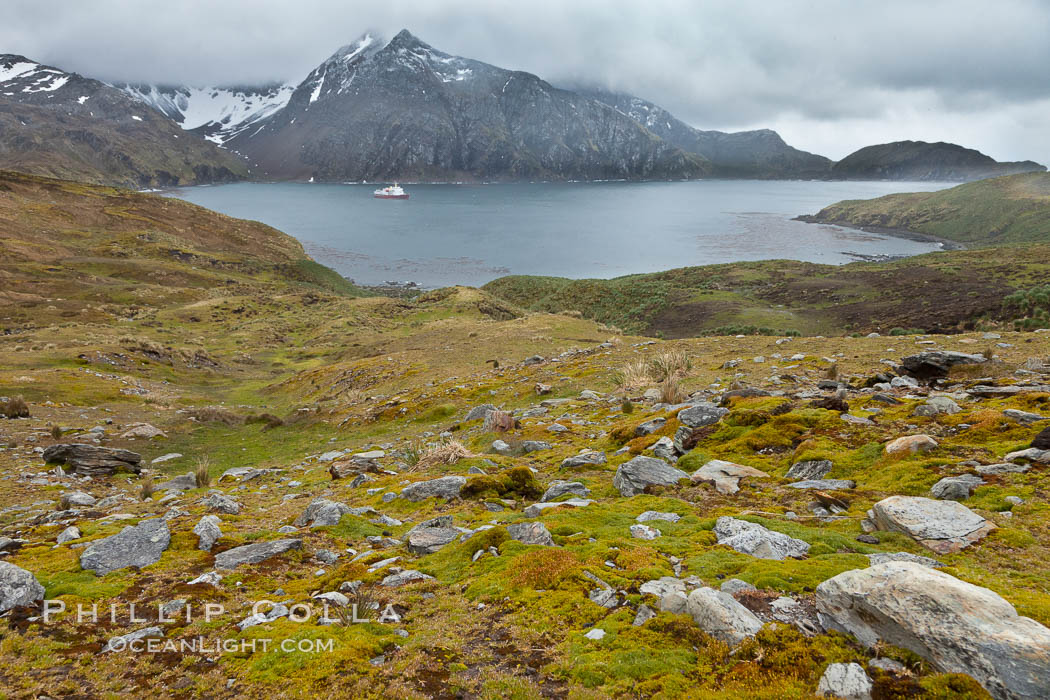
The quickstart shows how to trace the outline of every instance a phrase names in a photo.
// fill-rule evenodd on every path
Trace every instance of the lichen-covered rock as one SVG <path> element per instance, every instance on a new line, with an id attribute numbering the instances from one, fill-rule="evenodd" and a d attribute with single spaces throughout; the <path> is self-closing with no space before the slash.
<path id="1" fill-rule="evenodd" d="M 908 374 L 919 379 L 930 379 L 947 377 L 950 368 L 957 365 L 974 364 L 980 364 L 986 362 L 986 358 L 982 355 L 976 355 L 953 351 L 929 351 L 902 358 L 901 365 Z"/>
<path id="2" fill-rule="evenodd" d="M 433 497 L 449 499 L 458 498 L 463 487 L 466 483 L 466 478 L 461 476 L 448 476 L 435 479 L 413 483 L 403 489 L 400 493 L 400 497 L 410 501 L 417 502 Z"/>
<path id="3" fill-rule="evenodd" d="M 507 532 L 512 539 L 527 545 L 555 546 L 552 536 L 543 523 L 533 522 L 518 523 L 507 526 Z"/>
<path id="4" fill-rule="evenodd" d="M 873 521 L 878 529 L 904 533 L 938 554 L 946 554 L 956 552 L 975 543 L 995 529 L 995 525 L 956 501 L 944 501 L 920 497 L 892 496 L 876 503 L 872 508 Z"/>
<path id="5" fill-rule="evenodd" d="M 934 667 L 943 672 L 968 674 L 978 681 L 993 697 L 1004 700 L 1050 698 L 1050 630 L 1031 619 L 1019 616 L 1012 605 L 992 591 L 957 579 L 945 573 L 912 562 L 891 562 L 864 569 L 847 571 L 820 584 L 816 590 L 816 603 L 821 621 L 828 628 L 852 635 L 869 648 L 884 643 L 906 648 L 927 659 Z"/>
<path id="6" fill-rule="evenodd" d="M 208 510 L 222 513 L 230 515 L 235 515 L 239 514 L 241 506 L 236 500 L 217 491 L 213 491 L 201 502 Z"/>
<path id="7" fill-rule="evenodd" d="M 43 599 L 45 595 L 45 590 L 32 573 L 22 568 L 0 559 L 0 614 L 17 607 L 30 607 Z"/>
<path id="8" fill-rule="evenodd" d="M 649 457 L 639 456 L 619 466 L 613 480 L 614 487 L 625 497 L 630 497 L 644 492 L 647 487 L 655 485 L 660 486 L 672 486 L 677 484 L 679 480 L 689 478 L 688 474 L 669 465 L 663 460 Z"/>
<path id="9" fill-rule="evenodd" d="M 833 467 L 832 461 L 826 460 L 811 460 L 794 463 L 786 474 L 786 478 L 797 480 L 817 480 L 822 479 L 830 472 Z"/>
<path id="10" fill-rule="evenodd" d="M 946 396 L 936 396 L 928 399 L 924 404 L 917 406 L 913 412 L 913 415 L 921 417 L 934 417 L 940 415 L 952 415 L 960 413 L 962 409 L 955 401 Z"/>
<path id="11" fill-rule="evenodd" d="M 232 570 L 244 564 L 256 564 L 286 552 L 302 548 L 302 540 L 290 538 L 245 545 L 221 552 L 215 558 L 215 566 L 217 570 Z"/>
<path id="12" fill-rule="evenodd" d="M 775 531 L 770 530 L 759 524 L 726 516 L 718 517 L 714 530 L 718 543 L 730 547 L 739 552 L 763 559 L 783 560 L 789 558 L 801 558 L 807 556 L 810 545 L 803 541 Z"/>
<path id="13" fill-rule="evenodd" d="M 81 491 L 73 491 L 63 494 L 60 500 L 60 505 L 63 510 L 78 507 L 88 507 L 96 505 L 97 501 L 92 495 Z"/>
<path id="14" fill-rule="evenodd" d="M 157 489 L 161 491 L 184 491 L 196 489 L 198 486 L 195 474 L 192 472 L 188 472 L 158 485 Z"/>
<path id="15" fill-rule="evenodd" d="M 722 460 L 711 460 L 695 471 L 691 476 L 692 482 L 705 483 L 711 483 L 720 494 L 729 495 L 738 493 L 740 480 L 747 477 L 758 478 L 768 478 L 768 474 L 754 468 Z"/>
<path id="16" fill-rule="evenodd" d="M 104 575 L 112 571 L 132 566 L 141 568 L 156 563 L 170 544 L 170 532 L 166 521 L 162 519 L 150 519 L 142 521 L 134 526 L 125 527 L 120 533 L 91 543 L 80 556 L 80 565 L 85 570 L 90 570 L 99 575 Z"/>
<path id="17" fill-rule="evenodd" d="M 729 594 L 711 588 L 703 587 L 691 592 L 687 599 L 687 610 L 702 631 L 734 647 L 758 633 L 764 624 L 753 613 L 738 602 Z"/>

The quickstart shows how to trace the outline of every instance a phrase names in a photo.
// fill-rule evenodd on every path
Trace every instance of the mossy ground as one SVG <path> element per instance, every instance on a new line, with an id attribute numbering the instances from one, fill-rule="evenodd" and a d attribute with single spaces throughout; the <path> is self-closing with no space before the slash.
<path id="1" fill-rule="evenodd" d="M 618 335 L 574 315 L 527 313 L 482 291 L 454 288 L 409 301 L 357 296 L 329 285 L 288 281 L 264 264 L 247 272 L 181 262 L 172 269 L 187 280 L 205 275 L 204 287 L 136 283 L 114 271 L 84 299 L 78 275 L 54 273 L 44 293 L 12 298 L 0 344 L 0 395 L 24 395 L 31 418 L 0 422 L 0 514 L 0 532 L 29 541 L 6 560 L 35 572 L 49 596 L 75 604 L 121 605 L 117 620 L 78 625 L 68 612 L 51 624 L 11 617 L 0 622 L 0 687 L 9 695 L 236 697 L 575 697 L 807 698 L 830 661 L 868 662 L 870 652 L 838 634 L 807 637 L 784 625 L 770 628 L 735 651 L 701 633 L 690 618 L 663 612 L 640 628 L 631 624 L 643 582 L 674 573 L 672 557 L 710 586 L 730 577 L 805 599 L 823 579 L 866 564 L 868 552 L 927 552 L 903 535 L 880 533 L 878 545 L 856 541 L 864 511 L 887 494 L 922 494 L 967 458 L 990 462 L 1027 444 L 1038 429 L 1002 418 L 1005 407 L 1050 413 L 1050 395 L 962 402 L 963 414 L 914 418 L 915 397 L 893 407 L 851 394 L 851 413 L 873 418 L 873 427 L 844 423 L 839 414 L 787 396 L 734 400 L 729 414 L 679 464 L 687 472 L 716 457 L 763 469 L 770 477 L 744 479 L 740 493 L 723 496 L 709 486 L 684 484 L 625 499 L 611 485 L 617 466 L 678 428 L 676 418 L 639 402 L 625 415 L 614 375 L 626 363 L 676 349 L 692 359 L 684 391 L 724 391 L 733 381 L 791 393 L 825 376 L 833 359 L 843 381 L 866 379 L 893 360 L 926 348 L 927 337 L 834 338 L 714 337 L 665 342 Z M 997 591 L 1025 615 L 1050 625 L 1050 597 L 1044 585 L 1050 553 L 1046 468 L 989 478 L 968 504 L 1000 527 L 982 543 L 941 559 L 954 576 Z M 55 510 L 61 493 L 35 449 L 52 444 L 55 425 L 65 441 L 90 439 L 89 428 L 102 426 L 106 445 L 139 451 L 156 481 L 192 470 L 198 458 L 208 457 L 214 487 L 241 501 L 241 514 L 222 517 L 223 535 L 211 553 L 199 552 L 191 529 L 203 513 L 204 488 L 163 503 L 161 493 L 139 500 L 140 479 L 122 475 L 75 484 L 96 496 L 127 495 L 119 507 L 78 516 L 82 539 L 55 547 L 60 526 L 36 519 Z M 259 599 L 303 602 L 346 581 L 378 582 L 390 569 L 370 566 L 392 556 L 435 579 L 373 594 L 402 613 L 402 623 L 329 626 L 284 620 L 239 631 L 236 625 Z M 127 620 L 128 603 L 143 609 L 177 598 L 226 606 L 224 616 L 166 624 L 166 639 L 334 639 L 331 654 L 242 651 L 194 654 L 97 654 L 107 639 L 144 626 Z M 403 520 L 394 527 L 347 514 L 338 525 L 298 531 L 304 550 L 223 574 L 219 587 L 186 583 L 214 567 L 214 553 L 242 544 L 275 538 L 318 495 Z M 96 577 L 80 570 L 77 547 L 175 507 L 171 546 L 154 566 Z M 780 562 L 754 559 L 717 544 L 712 529 L 719 515 L 736 515 L 810 542 L 810 557 Z M 846 517 L 831 522 L 809 516 L 810 495 L 783 486 L 794 461 L 819 458 L 835 463 L 829 477 L 856 479 Z M 508 538 L 505 525 L 521 521 L 536 491 L 556 479 L 578 480 L 590 489 L 593 506 L 547 510 L 539 518 L 554 536 L 556 548 L 529 547 Z M 456 526 L 488 529 L 418 558 L 401 546 L 373 550 L 354 562 L 347 549 L 369 552 L 368 536 L 403 536 L 414 524 L 437 515 L 452 515 Z M 909 664 L 908 679 L 876 678 L 885 696 L 982 697 L 969 680 L 941 673 L 902 650 L 882 649 Z M 465 476 L 479 466 L 492 478 L 462 500 L 382 501 L 409 481 L 452 474 Z M 317 456 L 332 449 L 362 451 L 382 446 L 382 465 L 394 469 L 357 488 L 333 479 Z M 461 422 L 470 406 L 490 402 L 511 411 L 551 398 L 569 399 L 507 433 L 485 433 L 481 422 Z M 998 365 L 984 367 L 992 378 L 1010 376 L 1027 358 L 1050 356 L 1048 334 L 1003 333 Z M 399 462 L 399 454 L 437 440 L 447 430 L 479 456 L 421 471 Z M 924 456 L 887 457 L 881 446 L 888 438 L 925 431 L 941 444 Z M 628 528 L 645 509 L 681 514 L 678 523 L 657 522 L 663 536 L 650 542 L 631 538 Z M 588 600 L 588 571 L 627 593 L 628 605 L 610 611 Z M 496 437 L 508 441 L 547 440 L 552 449 L 509 458 L 488 451 Z M 973 333 L 932 339 L 941 348 L 978 352 L 993 342 Z M 561 461 L 585 448 L 607 452 L 606 465 L 562 470 Z M 142 420 L 161 428 L 167 436 L 149 441 L 119 438 L 125 426 Z M 242 418 L 266 413 L 281 423 L 197 420 L 209 406 Z M 229 467 L 275 469 L 244 484 L 216 480 Z M 669 421 L 653 435 L 635 439 L 633 428 L 658 414 Z M 332 566 L 312 558 L 321 548 L 342 554 Z M 559 361 L 527 366 L 520 361 L 536 353 Z M 613 400 L 577 400 L 587 388 Z M 154 466 L 150 460 L 175 451 L 184 456 Z M 600 642 L 583 637 L 594 626 L 607 632 Z M 536 383 L 551 385 L 551 395 L 536 396 Z M 546 430 L 556 420 L 567 432 Z M 964 385 L 982 376 L 957 376 Z"/>

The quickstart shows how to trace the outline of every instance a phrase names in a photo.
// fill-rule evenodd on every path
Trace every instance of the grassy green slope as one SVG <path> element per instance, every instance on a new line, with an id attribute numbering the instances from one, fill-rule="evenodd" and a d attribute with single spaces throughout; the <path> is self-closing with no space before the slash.
<path id="1" fill-rule="evenodd" d="M 869 200 L 847 200 L 827 207 L 810 219 L 817 222 L 834 223 L 855 226 L 906 230 L 973 245 L 993 245 L 1007 243 L 1050 241 L 1050 173 L 1027 173 L 969 183 L 938 192 L 895 194 Z"/>

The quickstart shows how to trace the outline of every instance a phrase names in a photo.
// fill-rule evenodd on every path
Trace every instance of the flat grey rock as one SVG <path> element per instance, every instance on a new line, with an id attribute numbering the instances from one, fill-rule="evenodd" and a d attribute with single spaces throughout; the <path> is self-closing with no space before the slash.
<path id="1" fill-rule="evenodd" d="M 569 495 L 585 498 L 589 497 L 591 493 L 590 489 L 585 486 L 580 482 L 574 481 L 569 481 L 557 480 L 552 482 L 541 498 L 541 502 L 552 502 L 564 496 Z"/>
<path id="2" fill-rule="evenodd" d="M 665 461 L 649 457 L 639 456 L 619 466 L 613 480 L 614 487 L 625 497 L 630 497 L 644 492 L 647 487 L 655 485 L 660 486 L 675 486 L 680 479 L 688 479 L 689 475 L 682 471 L 668 465 Z"/>
<path id="3" fill-rule="evenodd" d="M 245 545 L 221 552 L 215 558 L 215 566 L 217 570 L 231 570 L 245 564 L 256 564 L 289 551 L 302 549 L 302 539 L 287 538 L 271 541 L 261 542 Z"/>
<path id="4" fill-rule="evenodd" d="M 432 580 L 433 577 L 415 570 L 403 570 L 403 571 L 386 576 L 379 584 L 384 587 L 398 587 L 419 581 Z"/>
<path id="5" fill-rule="evenodd" d="M 803 541 L 769 529 L 759 524 L 726 516 L 718 517 L 714 530 L 718 543 L 729 547 L 739 552 L 763 559 L 783 560 L 789 558 L 800 558 L 807 555 L 810 545 Z"/>
<path id="6" fill-rule="evenodd" d="M 80 563 L 83 570 L 90 570 L 99 575 L 104 575 L 110 572 L 132 566 L 141 568 L 156 563 L 170 544 L 170 533 L 167 523 L 162 519 L 150 519 L 142 521 L 134 526 L 125 527 L 120 533 L 91 543 L 81 554 Z"/>
<path id="7" fill-rule="evenodd" d="M 544 511 L 564 507 L 585 507 L 590 505 L 595 501 L 588 499 L 579 499 L 575 498 L 554 502 L 542 502 L 530 505 L 524 511 L 525 517 L 532 518 L 539 517 Z"/>
<path id="8" fill-rule="evenodd" d="M 458 498 L 462 488 L 466 482 L 466 478 L 461 476 L 447 476 L 436 479 L 414 483 L 404 488 L 400 493 L 400 497 L 410 501 L 417 502 L 433 497 L 448 499 Z"/>
<path id="9" fill-rule="evenodd" d="M 77 475 L 96 476 L 104 476 L 119 472 L 141 473 L 141 455 L 127 450 L 107 448 L 94 445 L 75 443 L 53 445 L 45 449 L 41 455 L 47 464 L 61 464 L 71 468 Z"/>
<path id="10" fill-rule="evenodd" d="M 678 413 L 677 417 L 680 423 L 685 426 L 693 429 L 717 423 L 723 417 L 729 413 L 728 409 L 716 406 L 713 403 L 703 402 L 682 410 Z"/>
<path id="11" fill-rule="evenodd" d="M 878 529 L 904 533 L 938 554 L 946 554 L 956 552 L 975 543 L 995 529 L 994 524 L 955 501 L 936 500 L 922 497 L 892 496 L 876 503 L 872 508 L 873 520 Z"/>
<path id="12" fill-rule="evenodd" d="M 447 545 L 457 540 L 461 534 L 459 530 L 448 527 L 426 527 L 414 529 L 409 535 L 406 541 L 408 550 L 414 554 L 423 555 L 435 553 Z"/>
<path id="13" fill-rule="evenodd" d="M 871 565 L 876 565 L 894 561 L 902 561 L 916 563 L 925 566 L 934 568 L 943 567 L 943 563 L 931 558 L 904 552 L 898 552 L 896 553 L 875 553 L 866 555 L 869 560 Z"/>
<path id="14" fill-rule="evenodd" d="M 785 485 L 790 488 L 801 489 L 832 490 L 847 490 L 856 488 L 856 482 L 852 480 L 836 479 L 815 479 L 799 481 Z"/>
<path id="15" fill-rule="evenodd" d="M 564 469 L 591 466 L 603 465 L 607 463 L 607 458 L 605 453 L 600 451 L 586 451 L 579 454 L 569 457 L 562 461 L 560 467 Z"/>
<path id="16" fill-rule="evenodd" d="M 755 468 L 717 459 L 708 462 L 694 472 L 691 476 L 692 481 L 712 484 L 718 492 L 728 496 L 738 492 L 740 481 L 744 478 L 767 478 L 768 474 Z"/>

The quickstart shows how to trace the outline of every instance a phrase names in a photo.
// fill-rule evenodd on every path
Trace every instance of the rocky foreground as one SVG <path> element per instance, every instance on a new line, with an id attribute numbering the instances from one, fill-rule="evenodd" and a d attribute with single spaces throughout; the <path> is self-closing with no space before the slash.
<path id="1" fill-rule="evenodd" d="M 3 684 L 13 696 L 101 694 L 239 696 L 270 692 L 281 696 L 516 697 L 690 696 L 695 697 L 955 697 L 1040 698 L 1050 696 L 1050 595 L 1045 586 L 1050 548 L 1046 494 L 1050 447 L 1050 339 L 1045 333 L 838 339 L 719 338 L 669 343 L 617 338 L 444 377 L 406 363 L 404 353 L 315 368 L 275 387 L 284 396 L 335 395 L 366 372 L 398 384 L 397 393 L 355 390 L 335 409 L 285 418 L 254 412 L 260 405 L 196 406 L 134 354 L 72 368 L 23 368 L 3 374 L 5 385 L 77 381 L 79 400 L 6 401 L 1 412 L 24 416 L 3 420 L 0 592 Z M 489 322 L 470 335 L 491 334 L 502 322 Z M 78 606 L 103 611 L 78 621 Z M 205 605 L 222 606 L 209 620 Z"/>

